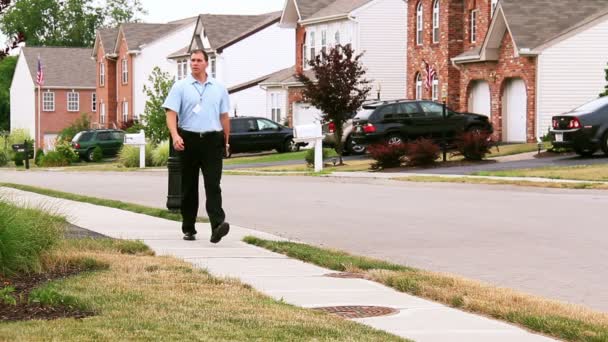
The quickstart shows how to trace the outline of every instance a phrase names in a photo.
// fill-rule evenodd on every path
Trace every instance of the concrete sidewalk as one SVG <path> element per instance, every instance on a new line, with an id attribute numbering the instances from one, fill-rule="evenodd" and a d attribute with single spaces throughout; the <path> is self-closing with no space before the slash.
<path id="1" fill-rule="evenodd" d="M 399 292 L 375 282 L 361 279 L 343 279 L 324 276 L 336 272 L 296 260 L 241 242 L 242 237 L 249 235 L 272 240 L 285 240 L 280 237 L 232 225 L 230 234 L 217 245 L 208 242 L 209 234 L 205 224 L 200 224 L 198 240 L 191 242 L 181 240 L 180 223 L 121 210 L 55 198 L 8 188 L 0 188 L 0 198 L 22 206 L 41 208 L 67 217 L 68 221 L 80 227 L 115 238 L 142 240 L 160 255 L 171 255 L 185 260 L 197 267 L 207 269 L 213 276 L 238 278 L 244 283 L 249 284 L 259 291 L 279 300 L 306 308 L 336 306 L 382 306 L 397 309 L 398 313 L 386 316 L 354 319 L 356 321 L 415 341 L 430 342 L 450 341 L 455 342 L 496 341 L 530 342 L 555 341 L 549 338 L 531 333 L 512 325 L 457 310 L 440 304 Z"/>

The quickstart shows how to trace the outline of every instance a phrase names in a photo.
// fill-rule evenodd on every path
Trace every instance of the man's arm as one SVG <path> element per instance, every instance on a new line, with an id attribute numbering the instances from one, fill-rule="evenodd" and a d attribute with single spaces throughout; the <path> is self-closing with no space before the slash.
<path id="1" fill-rule="evenodd" d="M 225 145 L 227 152 L 229 147 L 230 129 L 230 120 L 229 115 L 226 111 L 226 113 L 221 113 L 220 117 L 222 128 L 223 128 Z"/>
<path id="2" fill-rule="evenodd" d="M 173 146 L 175 150 L 180 151 L 184 150 L 184 143 L 181 137 L 178 132 L 177 125 L 177 113 L 169 109 L 166 109 L 166 123 L 173 141 Z"/>

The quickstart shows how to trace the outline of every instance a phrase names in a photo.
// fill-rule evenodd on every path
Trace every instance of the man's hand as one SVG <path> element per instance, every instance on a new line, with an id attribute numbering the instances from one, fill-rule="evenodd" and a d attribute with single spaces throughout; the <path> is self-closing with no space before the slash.
<path id="1" fill-rule="evenodd" d="M 177 151 L 183 151 L 184 149 L 184 142 L 182 138 L 177 134 L 172 137 L 173 141 L 173 148 Z"/>
<path id="2" fill-rule="evenodd" d="M 230 156 L 230 144 L 226 143 L 225 145 L 225 149 L 224 153 L 226 157 Z"/>

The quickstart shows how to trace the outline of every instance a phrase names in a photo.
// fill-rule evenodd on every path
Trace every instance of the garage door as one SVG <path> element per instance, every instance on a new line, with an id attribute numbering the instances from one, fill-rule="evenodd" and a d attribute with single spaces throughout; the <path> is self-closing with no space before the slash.
<path id="1" fill-rule="evenodd" d="M 491 106 L 490 87 L 488 82 L 484 81 L 476 81 L 471 88 L 469 96 L 469 103 L 468 107 L 469 112 L 474 113 L 481 114 L 490 117 L 491 113 Z"/>
<path id="2" fill-rule="evenodd" d="M 503 109 L 503 140 L 507 142 L 526 142 L 526 127 L 527 105 L 527 98 L 526 87 L 524 81 L 520 79 L 507 80 L 502 99 Z"/>
<path id="3" fill-rule="evenodd" d="M 299 125 L 310 124 L 316 122 L 321 122 L 321 111 L 315 107 L 309 104 L 305 103 L 296 102 L 293 106 L 294 119 L 293 122 L 294 126 Z"/>

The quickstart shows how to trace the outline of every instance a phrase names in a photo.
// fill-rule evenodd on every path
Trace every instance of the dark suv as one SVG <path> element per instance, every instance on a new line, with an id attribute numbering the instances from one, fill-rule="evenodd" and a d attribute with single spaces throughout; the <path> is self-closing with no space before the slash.
<path id="1" fill-rule="evenodd" d="M 293 140 L 293 130 L 280 124 L 268 119 L 260 117 L 231 117 L 230 120 L 231 127 L 230 132 L 230 149 L 227 156 L 230 157 L 233 153 L 248 152 L 255 152 L 275 149 L 279 152 L 294 152 L 299 150 L 300 146 L 305 146 L 307 143 L 295 143 Z"/>
<path id="2" fill-rule="evenodd" d="M 440 143 L 444 132 L 448 143 L 451 143 L 459 132 L 463 132 L 476 130 L 491 133 L 494 129 L 486 116 L 478 114 L 466 113 L 460 113 L 447 109 L 445 120 L 442 115 L 443 111 L 442 104 L 433 101 L 417 100 L 396 100 L 394 101 L 381 101 L 364 105 L 362 110 L 355 117 L 353 121 L 354 127 L 353 140 L 356 144 L 367 145 L 382 142 L 393 144 L 404 143 L 421 137 L 430 138 Z"/>
<path id="3" fill-rule="evenodd" d="M 101 129 L 99 130 L 90 130 L 78 132 L 72 140 L 72 146 L 81 158 L 91 161 L 93 160 L 93 151 L 98 145 L 101 149 L 104 157 L 108 157 L 115 156 L 120 150 L 124 141 L 124 132 L 120 130 L 110 129 Z"/>

